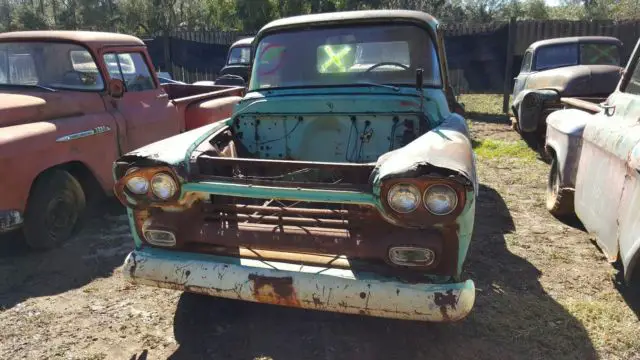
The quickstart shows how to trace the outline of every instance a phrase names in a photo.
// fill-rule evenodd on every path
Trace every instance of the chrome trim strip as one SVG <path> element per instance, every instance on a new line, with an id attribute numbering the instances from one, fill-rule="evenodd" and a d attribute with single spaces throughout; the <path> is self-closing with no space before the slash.
<path id="1" fill-rule="evenodd" d="M 67 135 L 57 138 L 55 142 L 65 142 L 82 138 L 99 134 L 111 131 L 111 128 L 108 126 L 98 126 L 96 128 Z"/>

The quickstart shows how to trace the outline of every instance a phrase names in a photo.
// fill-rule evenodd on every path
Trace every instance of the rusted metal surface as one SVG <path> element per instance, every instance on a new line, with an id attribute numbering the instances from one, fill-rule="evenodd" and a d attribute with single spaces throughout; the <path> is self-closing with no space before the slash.
<path id="1" fill-rule="evenodd" d="M 640 162 L 640 97 L 636 90 L 626 91 L 627 84 L 631 81 L 638 82 L 640 74 L 637 60 L 640 55 L 640 42 L 638 42 L 631 60 L 626 69 L 617 90 L 608 98 L 601 111 L 596 112 L 573 109 L 562 110 L 550 115 L 549 128 L 554 127 L 554 131 L 549 130 L 548 144 L 555 142 L 559 153 L 567 153 L 566 158 L 578 163 L 575 175 L 575 213 L 590 233 L 594 235 L 600 247 L 610 261 L 621 260 L 624 268 L 625 277 L 628 282 L 637 266 L 640 250 L 640 177 L 638 169 Z M 559 141 L 562 133 L 566 134 L 564 142 Z M 575 140 L 569 141 L 570 136 Z"/>
<path id="2" fill-rule="evenodd" d="M 585 100 L 578 98 L 565 97 L 561 97 L 560 102 L 564 105 L 568 107 L 584 110 L 589 112 L 596 113 L 603 109 L 592 101 Z M 597 98 L 600 102 L 606 100 L 603 98 Z"/>
<path id="3" fill-rule="evenodd" d="M 369 84 L 280 88 L 275 85 L 249 91 L 236 107 L 232 118 L 196 133 L 179 135 L 124 155 L 118 162 L 113 173 L 122 182 L 129 167 L 157 169 L 168 165 L 182 182 L 178 201 L 167 203 L 140 200 L 140 206 L 125 201 L 137 249 L 126 259 L 125 274 L 137 283 L 272 304 L 385 317 L 439 321 L 457 321 L 467 314 L 473 303 L 473 282 L 459 280 L 473 230 L 478 182 L 473 151 L 466 121 L 450 105 L 442 87 L 393 86 Z M 457 193 L 457 202 L 447 215 L 439 216 L 426 211 L 422 195 L 414 214 L 403 216 L 388 206 L 387 191 L 397 182 L 410 182 L 422 193 L 432 184 L 447 184 Z M 339 25 L 375 19 L 407 22 L 423 22 L 415 29 L 425 36 L 436 31 L 436 22 L 427 14 L 399 11 L 386 11 L 305 17 L 309 22 Z M 297 21 L 277 21 L 268 28 L 275 32 L 282 26 L 292 27 Z M 153 236 L 160 235 L 171 233 L 170 242 Z M 442 72 L 447 66 L 438 63 Z"/>
<path id="4" fill-rule="evenodd" d="M 230 105 L 236 104 L 244 92 L 242 88 L 218 87 L 213 90 L 209 88 L 181 88 L 190 94 L 190 98 L 169 99 L 163 88 L 159 87 L 149 91 L 127 92 L 118 100 L 112 99 L 103 88 L 90 91 L 76 91 L 70 88 L 63 91 L 7 85 L 0 92 L 0 164 L 3 168 L 12 170 L 10 175 L 0 177 L 0 211 L 14 210 L 24 214 L 32 184 L 46 170 L 59 166 L 66 168 L 72 167 L 90 175 L 80 180 L 90 181 L 92 176 L 106 193 L 110 194 L 114 184 L 112 173 L 113 162 L 123 153 L 179 133 L 185 128 L 185 114 L 177 111 L 174 103 L 178 102 L 186 108 L 190 105 L 204 105 L 195 110 L 193 126 L 204 124 L 203 117 L 210 122 L 224 119 L 230 115 Z M 99 73 L 105 85 L 110 81 L 103 54 L 115 52 L 140 53 L 148 67 L 152 65 L 142 41 L 132 36 L 89 32 L 45 31 L 41 32 L 21 32 L 0 34 L 0 42 L 23 42 L 32 41 L 66 43 L 85 46 L 95 60 Z M 72 70 L 73 66 L 68 53 L 63 51 L 58 54 L 49 54 L 47 59 L 34 59 L 35 63 L 56 64 L 56 68 Z M 212 98 L 223 103 L 211 103 Z M 157 80 L 153 74 L 153 82 L 157 85 Z"/>
<path id="5" fill-rule="evenodd" d="M 525 89 L 551 89 L 556 91 L 566 97 L 591 96 L 606 96 L 614 90 L 620 78 L 622 68 L 620 66 L 606 65 L 578 65 L 541 71 L 530 75 L 526 82 Z"/>
<path id="6" fill-rule="evenodd" d="M 359 206 L 340 206 L 335 209 L 314 208 L 307 204 L 297 204 L 304 207 L 286 207 L 276 204 L 272 206 L 217 205 L 199 202 L 191 205 L 189 209 L 181 212 L 165 212 L 160 209 L 138 212 L 137 227 L 143 231 L 148 229 L 167 230 L 177 234 L 176 250 L 202 245 L 227 247 L 241 247 L 300 253 L 311 253 L 334 254 L 389 264 L 388 272 L 402 276 L 406 269 L 410 272 L 426 268 L 420 267 L 408 269 L 394 265 L 388 261 L 388 250 L 391 246 L 408 245 L 431 248 L 436 254 L 436 260 L 429 268 L 431 273 L 441 275 L 454 275 L 456 271 L 457 237 L 457 224 L 446 226 L 439 229 L 429 228 L 417 229 L 401 228 L 384 220 L 376 209 Z"/>
<path id="7" fill-rule="evenodd" d="M 585 127 L 590 115 L 583 111 L 576 109 L 567 109 L 550 114 L 547 119 L 546 142 L 547 153 L 555 158 L 558 163 L 558 169 L 560 172 L 560 189 L 564 189 L 571 190 L 575 188 L 577 170 L 581 152 L 582 144 L 582 135 Z"/>
<path id="8" fill-rule="evenodd" d="M 7 32 L 0 34 L 0 42 L 13 41 L 66 41 L 78 43 L 89 46 L 94 52 L 106 46 L 130 46 L 145 47 L 144 42 L 138 38 L 133 36 L 115 33 L 111 33 L 87 31 L 27 31 Z"/>
<path id="9" fill-rule="evenodd" d="M 472 281 L 455 284 L 407 284 L 383 277 L 368 278 L 354 270 L 332 269 L 285 263 L 202 255 L 196 258 L 187 254 L 151 249 L 132 252 L 125 261 L 123 273 L 131 282 L 241 300 L 327 311 L 411 320 L 443 322 L 460 320 L 469 313 L 475 300 L 475 290 Z"/>

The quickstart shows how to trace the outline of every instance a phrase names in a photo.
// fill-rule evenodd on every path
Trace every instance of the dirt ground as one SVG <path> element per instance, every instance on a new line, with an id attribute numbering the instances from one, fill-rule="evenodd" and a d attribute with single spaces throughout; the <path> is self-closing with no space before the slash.
<path id="1" fill-rule="evenodd" d="M 542 162 L 498 156 L 490 159 L 479 157 L 478 168 L 481 185 L 477 207 L 474 235 L 466 269 L 478 288 L 476 304 L 468 319 L 452 324 L 430 324 L 319 312 L 214 298 L 127 284 L 121 277 L 121 264 L 133 244 L 124 212 L 116 202 L 107 202 L 101 215 L 92 218 L 78 236 L 59 249 L 44 253 L 30 253 L 14 239 L 5 239 L 0 245 L 0 359 L 341 359 L 640 359 L 640 321 L 638 317 L 638 296 L 616 284 L 616 271 L 580 227 L 567 225 L 549 215 L 543 206 L 548 166 Z M 503 119 L 474 114 L 470 126 L 476 140 L 495 139 L 509 143 L 520 141 Z"/>

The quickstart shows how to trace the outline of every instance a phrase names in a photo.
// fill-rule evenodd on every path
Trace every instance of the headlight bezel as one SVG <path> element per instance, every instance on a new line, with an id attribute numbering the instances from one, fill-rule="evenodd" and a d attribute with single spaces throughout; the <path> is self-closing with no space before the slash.
<path id="1" fill-rule="evenodd" d="M 133 166 L 126 170 L 121 178 L 117 180 L 114 188 L 114 192 L 117 198 L 126 206 L 134 208 L 144 208 L 155 204 L 162 205 L 167 205 L 175 202 L 181 197 L 181 183 L 174 170 L 167 166 L 145 167 L 140 168 Z M 175 190 L 173 194 L 165 200 L 154 193 L 152 183 L 153 178 L 159 174 L 163 174 L 171 178 L 175 186 Z M 137 177 L 144 178 L 147 182 L 147 191 L 143 193 L 137 193 L 131 190 L 127 185 L 130 180 Z"/>
<path id="2" fill-rule="evenodd" d="M 415 178 L 400 178 L 387 180 L 382 183 L 380 189 L 380 201 L 386 217 L 391 221 L 401 226 L 416 227 L 420 228 L 438 223 L 453 221 L 458 217 L 464 208 L 467 200 L 467 193 L 469 186 L 461 182 L 457 179 L 451 178 L 432 176 L 426 176 Z M 397 212 L 389 205 L 388 198 L 390 189 L 397 184 L 410 184 L 416 186 L 420 191 L 420 200 L 421 204 L 415 211 L 408 213 L 403 213 Z M 427 189 L 435 185 L 445 185 L 452 189 L 457 196 L 457 201 L 452 211 L 444 215 L 438 215 L 430 212 L 426 205 L 424 196 Z"/>
<path id="3" fill-rule="evenodd" d="M 179 189 L 179 185 L 175 179 L 171 174 L 164 172 L 158 172 L 154 174 L 149 182 L 149 186 L 151 194 L 157 199 L 164 202 L 174 197 Z M 173 191 L 169 196 L 165 198 L 159 195 L 154 187 L 154 182 L 157 178 L 162 176 L 168 178 L 173 185 Z"/>
<path id="4" fill-rule="evenodd" d="M 387 192 L 386 199 L 387 203 L 392 210 L 399 214 L 408 214 L 414 212 L 419 208 L 422 201 L 422 194 L 419 188 L 413 184 L 409 183 L 404 183 L 400 182 L 390 186 Z M 394 189 L 403 186 L 410 188 L 409 189 L 414 189 L 417 196 L 417 200 L 415 205 L 412 210 L 405 211 L 401 211 L 395 208 L 392 202 L 391 198 L 393 194 L 392 193 Z"/>

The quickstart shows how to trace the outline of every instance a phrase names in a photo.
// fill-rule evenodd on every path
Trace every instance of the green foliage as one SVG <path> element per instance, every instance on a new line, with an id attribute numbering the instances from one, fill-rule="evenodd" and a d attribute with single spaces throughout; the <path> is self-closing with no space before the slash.
<path id="1" fill-rule="evenodd" d="M 0 0 L 0 31 L 32 29 L 84 29 L 125 32 L 143 36 L 165 31 L 214 29 L 254 32 L 269 21 L 277 18 L 310 13 L 367 9 L 386 9 L 399 8 L 420 10 L 432 14 L 444 23 L 483 22 L 504 21 L 514 17 L 518 19 L 565 19 L 570 20 L 599 19 L 627 20 L 640 18 L 640 0 L 565 0 L 560 6 L 550 7 L 542 0 Z"/>

